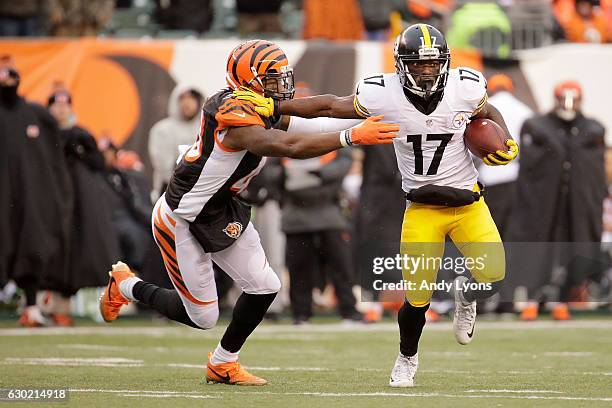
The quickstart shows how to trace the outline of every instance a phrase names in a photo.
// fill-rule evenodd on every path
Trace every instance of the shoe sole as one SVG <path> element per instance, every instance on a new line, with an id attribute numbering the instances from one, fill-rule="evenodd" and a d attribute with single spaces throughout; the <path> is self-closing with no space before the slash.
<path id="1" fill-rule="evenodd" d="M 107 294 L 110 293 L 110 289 L 111 285 L 114 280 L 114 279 L 111 274 L 109 281 L 109 282 L 106 287 L 99 300 L 99 310 L 102 317 L 104 321 L 108 323 L 112 322 L 117 319 L 113 319 L 107 320 L 104 315 L 103 308 L 105 300 L 105 297 L 107 297 Z"/>
<path id="2" fill-rule="evenodd" d="M 403 381 L 401 382 L 396 382 L 394 383 L 390 382 L 389 385 L 390 387 L 397 388 L 407 388 L 414 387 L 414 382 L 412 381 Z"/>
<path id="3" fill-rule="evenodd" d="M 221 384 L 229 385 L 248 386 L 263 386 L 268 384 L 267 381 L 263 383 L 258 383 L 242 382 L 228 383 L 230 382 L 219 381 L 211 378 L 207 376 L 206 379 L 206 383 Z"/>

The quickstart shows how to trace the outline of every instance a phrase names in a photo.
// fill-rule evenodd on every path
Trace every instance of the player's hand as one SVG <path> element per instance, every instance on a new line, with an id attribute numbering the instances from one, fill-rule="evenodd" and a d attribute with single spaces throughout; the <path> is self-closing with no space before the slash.
<path id="1" fill-rule="evenodd" d="M 350 129 L 350 137 L 352 144 L 359 145 L 391 144 L 394 138 L 396 138 L 400 128 L 398 124 L 390 124 L 380 122 L 384 115 L 380 115 L 378 116 L 369 117 L 360 124 Z"/>
<path id="2" fill-rule="evenodd" d="M 249 102 L 253 104 L 256 112 L 260 115 L 266 117 L 270 117 L 274 115 L 275 109 L 278 106 L 275 106 L 275 101 L 270 97 L 266 97 L 255 92 L 245 87 L 242 87 L 238 90 L 232 91 L 235 98 Z"/>
<path id="3" fill-rule="evenodd" d="M 509 147 L 508 151 L 497 150 L 495 154 L 490 154 L 483 158 L 483 162 L 487 165 L 492 166 L 505 165 L 511 162 L 517 157 L 519 149 L 517 144 L 513 139 L 509 139 L 504 143 Z"/>

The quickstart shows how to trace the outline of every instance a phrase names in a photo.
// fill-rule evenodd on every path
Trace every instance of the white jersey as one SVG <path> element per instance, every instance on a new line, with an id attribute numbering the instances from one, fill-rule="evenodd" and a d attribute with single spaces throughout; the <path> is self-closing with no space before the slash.
<path id="1" fill-rule="evenodd" d="M 450 69 L 442 100 L 430 115 L 422 114 L 406 97 L 397 74 L 377 74 L 363 79 L 358 83 L 354 102 L 356 110 L 365 116 L 385 115 L 383 121 L 400 125 L 399 136 L 393 141 L 399 169 L 402 176 L 402 186 L 405 192 L 429 184 L 454 187 L 471 190 L 477 181 L 478 173 L 472 162 L 471 156 L 464 142 L 463 134 L 470 117 L 480 110 L 486 103 L 486 82 L 482 74 L 476 70 L 465 68 Z"/>

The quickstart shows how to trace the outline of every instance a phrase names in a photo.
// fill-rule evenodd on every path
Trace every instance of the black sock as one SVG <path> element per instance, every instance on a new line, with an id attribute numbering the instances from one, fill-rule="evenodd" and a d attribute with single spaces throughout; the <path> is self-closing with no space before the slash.
<path id="1" fill-rule="evenodd" d="M 252 294 L 242 293 L 234 306 L 232 319 L 223 336 L 220 343 L 224 350 L 234 353 L 238 352 L 242 347 L 248 337 L 262 321 L 266 312 L 276 296 L 276 293 L 268 294 Z"/>
<path id="2" fill-rule="evenodd" d="M 133 287 L 132 292 L 134 298 L 147 305 L 170 319 L 197 329 L 201 329 L 189 317 L 177 291 L 161 288 L 153 284 L 139 280 Z"/>
<path id="3" fill-rule="evenodd" d="M 24 285 L 22 284 L 21 288 L 23 289 L 26 302 L 26 306 L 31 306 L 36 305 L 36 296 L 38 291 L 37 288 L 37 284 L 35 283 L 28 283 Z"/>
<path id="4" fill-rule="evenodd" d="M 418 343 L 424 326 L 426 321 L 425 314 L 429 307 L 429 304 L 422 307 L 413 307 L 409 302 L 405 301 L 398 314 L 398 323 L 400 330 L 400 350 L 401 354 L 408 357 L 413 356 L 418 352 Z"/>
<path id="5" fill-rule="evenodd" d="M 478 300 L 483 300 L 488 298 L 498 292 L 503 284 L 503 280 L 495 282 L 489 284 L 490 289 L 480 289 L 477 281 L 472 277 L 468 280 L 468 288 L 463 292 L 463 296 L 466 301 L 471 302 Z"/>

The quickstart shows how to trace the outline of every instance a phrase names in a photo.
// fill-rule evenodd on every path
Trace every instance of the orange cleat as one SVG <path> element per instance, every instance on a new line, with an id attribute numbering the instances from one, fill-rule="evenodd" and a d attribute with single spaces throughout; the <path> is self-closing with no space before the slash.
<path id="1" fill-rule="evenodd" d="M 560 304 L 555 305 L 552 311 L 552 316 L 554 320 L 563 321 L 570 320 L 571 316 L 568 307 L 569 306 L 565 303 L 558 303 Z"/>
<path id="2" fill-rule="evenodd" d="M 127 278 L 136 276 L 124 262 L 118 262 L 112 266 L 112 270 L 109 274 L 110 278 L 107 286 L 100 298 L 99 305 L 100 312 L 104 321 L 109 322 L 116 320 L 120 310 L 123 305 L 127 305 L 129 302 L 121 293 L 119 289 L 120 282 Z"/>
<path id="3" fill-rule="evenodd" d="M 23 311 L 18 322 L 19 325 L 23 327 L 42 327 L 50 325 L 47 320 L 43 315 L 40 310 L 38 306 L 33 305 L 31 306 L 27 306 Z"/>
<path id="4" fill-rule="evenodd" d="M 71 316 L 64 314 L 58 313 L 51 315 L 53 322 L 54 322 L 56 326 L 63 327 L 70 327 L 74 325 L 74 322 Z"/>
<path id="5" fill-rule="evenodd" d="M 527 305 L 522 311 L 520 316 L 520 320 L 525 321 L 533 321 L 537 319 L 538 315 L 538 304 L 536 303 L 531 302 L 527 304 Z"/>
<path id="6" fill-rule="evenodd" d="M 254 386 L 259 386 L 266 385 L 268 382 L 264 379 L 253 375 L 243 368 L 239 362 L 232 362 L 215 365 L 211 364 L 212 353 L 209 353 L 209 358 L 206 371 L 206 382 L 230 384 L 231 385 Z"/>

